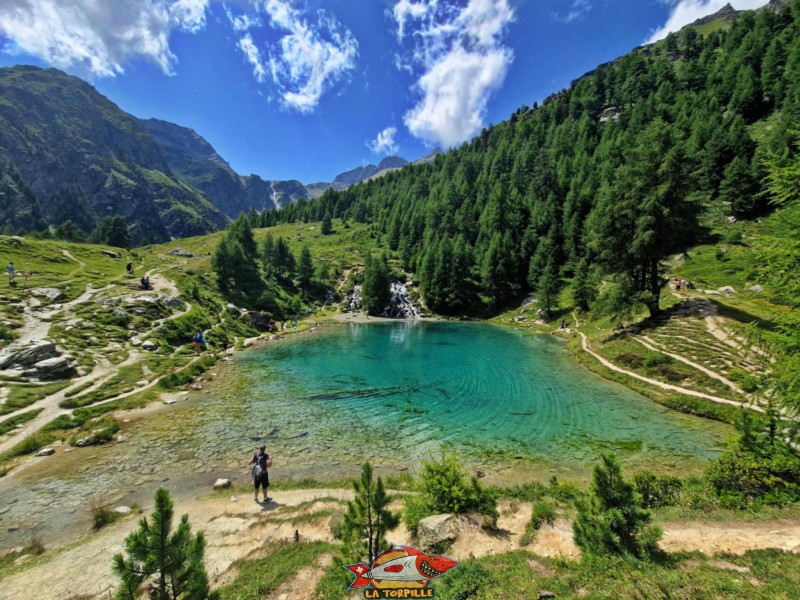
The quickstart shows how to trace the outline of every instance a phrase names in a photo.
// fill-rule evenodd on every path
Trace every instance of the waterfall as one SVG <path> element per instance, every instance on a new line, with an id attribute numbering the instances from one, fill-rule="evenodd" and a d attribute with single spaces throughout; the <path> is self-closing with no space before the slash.
<path id="1" fill-rule="evenodd" d="M 409 296 L 409 290 L 405 284 L 398 282 L 394 282 L 390 284 L 390 296 L 389 303 L 379 316 L 391 318 L 408 319 L 416 319 L 422 317 L 421 312 L 417 306 L 413 303 Z M 361 309 L 362 302 L 361 295 L 361 285 L 356 285 L 352 293 L 345 298 L 344 305 L 344 311 L 356 311 Z"/>
<path id="2" fill-rule="evenodd" d="M 390 286 L 390 299 L 389 304 L 382 314 L 382 316 L 397 318 L 416 319 L 421 317 L 420 311 L 409 298 L 409 293 L 406 285 L 398 282 L 393 282 Z"/>

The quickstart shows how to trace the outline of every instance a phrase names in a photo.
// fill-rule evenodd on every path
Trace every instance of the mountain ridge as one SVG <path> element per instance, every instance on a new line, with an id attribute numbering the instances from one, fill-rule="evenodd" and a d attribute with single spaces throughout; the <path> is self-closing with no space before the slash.
<path id="1" fill-rule="evenodd" d="M 88 83 L 56 69 L 43 69 L 32 66 L 0 68 L 0 164 L 3 172 L 2 187 L 4 201 L 0 206 L 0 219 L 8 226 L 36 229 L 71 220 L 88 232 L 105 216 L 123 215 L 129 221 L 134 244 L 140 244 L 205 233 L 226 225 L 227 219 L 206 197 L 171 172 L 159 147 L 137 119 L 122 110 Z"/>

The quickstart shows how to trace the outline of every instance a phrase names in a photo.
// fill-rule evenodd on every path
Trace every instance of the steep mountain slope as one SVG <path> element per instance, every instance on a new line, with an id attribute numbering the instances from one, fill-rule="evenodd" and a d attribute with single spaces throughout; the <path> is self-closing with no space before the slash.
<path id="1" fill-rule="evenodd" d="M 167 163 L 172 171 L 203 193 L 222 211 L 233 219 L 242 212 L 246 212 L 250 206 L 244 186 L 239 176 L 205 139 L 191 129 L 156 119 L 149 119 L 140 121 L 161 149 Z"/>
<path id="2" fill-rule="evenodd" d="M 548 98 L 542 106 L 522 107 L 507 121 L 486 130 L 463 147 L 436 157 L 431 163 L 411 166 L 309 203 L 286 208 L 276 217 L 286 221 L 317 219 L 326 214 L 371 224 L 408 271 L 416 272 L 428 307 L 443 311 L 497 311 L 533 291 L 546 311 L 556 306 L 560 292 L 570 278 L 578 307 L 593 305 L 600 279 L 616 281 L 619 296 L 600 297 L 616 314 L 629 314 L 633 306 L 657 313 L 666 259 L 703 239 L 708 227 L 728 216 L 743 220 L 768 212 L 769 193 L 763 184 L 770 156 L 795 156 L 800 112 L 800 1 L 784 7 L 739 13 L 729 27 L 703 34 L 691 27 L 656 44 L 640 48 L 577 79 L 571 88 Z"/>
<path id="3" fill-rule="evenodd" d="M 70 219 L 88 231 L 103 217 L 120 214 L 128 219 L 134 243 L 139 244 L 205 233 L 226 225 L 226 217 L 198 191 L 171 173 L 158 146 L 140 123 L 100 94 L 88 83 L 57 70 L 19 66 L 0 70 L 0 165 L 2 169 L 2 188 L 5 192 L 0 205 L 0 218 L 11 227 L 40 227 L 50 224 L 58 224 Z"/>

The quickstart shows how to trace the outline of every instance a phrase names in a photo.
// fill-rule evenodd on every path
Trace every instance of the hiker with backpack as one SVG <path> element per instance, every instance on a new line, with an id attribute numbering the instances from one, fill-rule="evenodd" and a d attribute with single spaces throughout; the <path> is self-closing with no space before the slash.
<path id="1" fill-rule="evenodd" d="M 206 350 L 207 340 L 203 338 L 203 334 L 201 332 L 197 332 L 193 337 L 193 345 L 195 353 L 198 354 Z"/>
<path id="2" fill-rule="evenodd" d="M 258 502 L 258 492 L 260 487 L 263 489 L 264 503 L 268 503 L 272 500 L 268 495 L 269 481 L 268 468 L 272 466 L 272 460 L 266 452 L 266 446 L 262 445 L 259 450 L 259 453 L 255 454 L 248 465 L 252 465 L 252 477 L 255 490 L 254 501 Z"/>

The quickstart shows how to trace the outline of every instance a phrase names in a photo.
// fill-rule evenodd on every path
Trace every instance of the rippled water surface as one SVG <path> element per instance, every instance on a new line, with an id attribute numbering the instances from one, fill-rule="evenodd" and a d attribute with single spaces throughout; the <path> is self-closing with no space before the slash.
<path id="1" fill-rule="evenodd" d="M 720 451 L 729 427 L 667 410 L 636 393 L 586 371 L 555 339 L 484 324 L 410 321 L 339 325 L 273 342 L 214 367 L 215 382 L 204 382 L 204 391 L 185 396 L 176 404 L 143 414 L 134 412 L 123 429 L 124 442 L 83 449 L 59 448 L 56 455 L 42 459 L 17 477 L 0 479 L 0 546 L 24 543 L 33 530 L 45 535 L 60 531 L 87 531 L 91 502 L 116 504 L 138 501 L 148 505 L 157 486 L 165 485 L 177 495 L 205 493 L 216 477 L 230 477 L 240 483 L 248 480 L 247 460 L 263 440 L 275 458 L 272 480 L 312 477 L 323 480 L 354 475 L 368 458 L 385 474 L 418 471 L 422 459 L 435 455 L 444 444 L 455 449 L 465 463 L 484 471 L 491 483 L 515 483 L 533 478 L 547 479 L 552 475 L 586 477 L 600 452 L 614 451 L 628 468 L 645 468 L 682 474 L 699 470 Z"/>
<path id="2" fill-rule="evenodd" d="M 550 463 L 579 465 L 606 450 L 662 460 L 706 460 L 718 454 L 720 428 L 701 420 L 665 410 L 639 394 L 598 377 L 581 366 L 552 338 L 476 323 L 408 322 L 347 325 L 325 334 L 274 345 L 263 351 L 250 353 L 240 358 L 239 365 L 248 378 L 248 397 L 253 419 L 264 421 L 266 431 L 287 421 L 292 431 L 300 421 L 312 440 L 321 435 L 334 448 L 380 456 L 386 447 L 397 456 L 417 457 L 444 443 L 469 450 L 474 460 L 503 454 L 538 458 Z"/>

